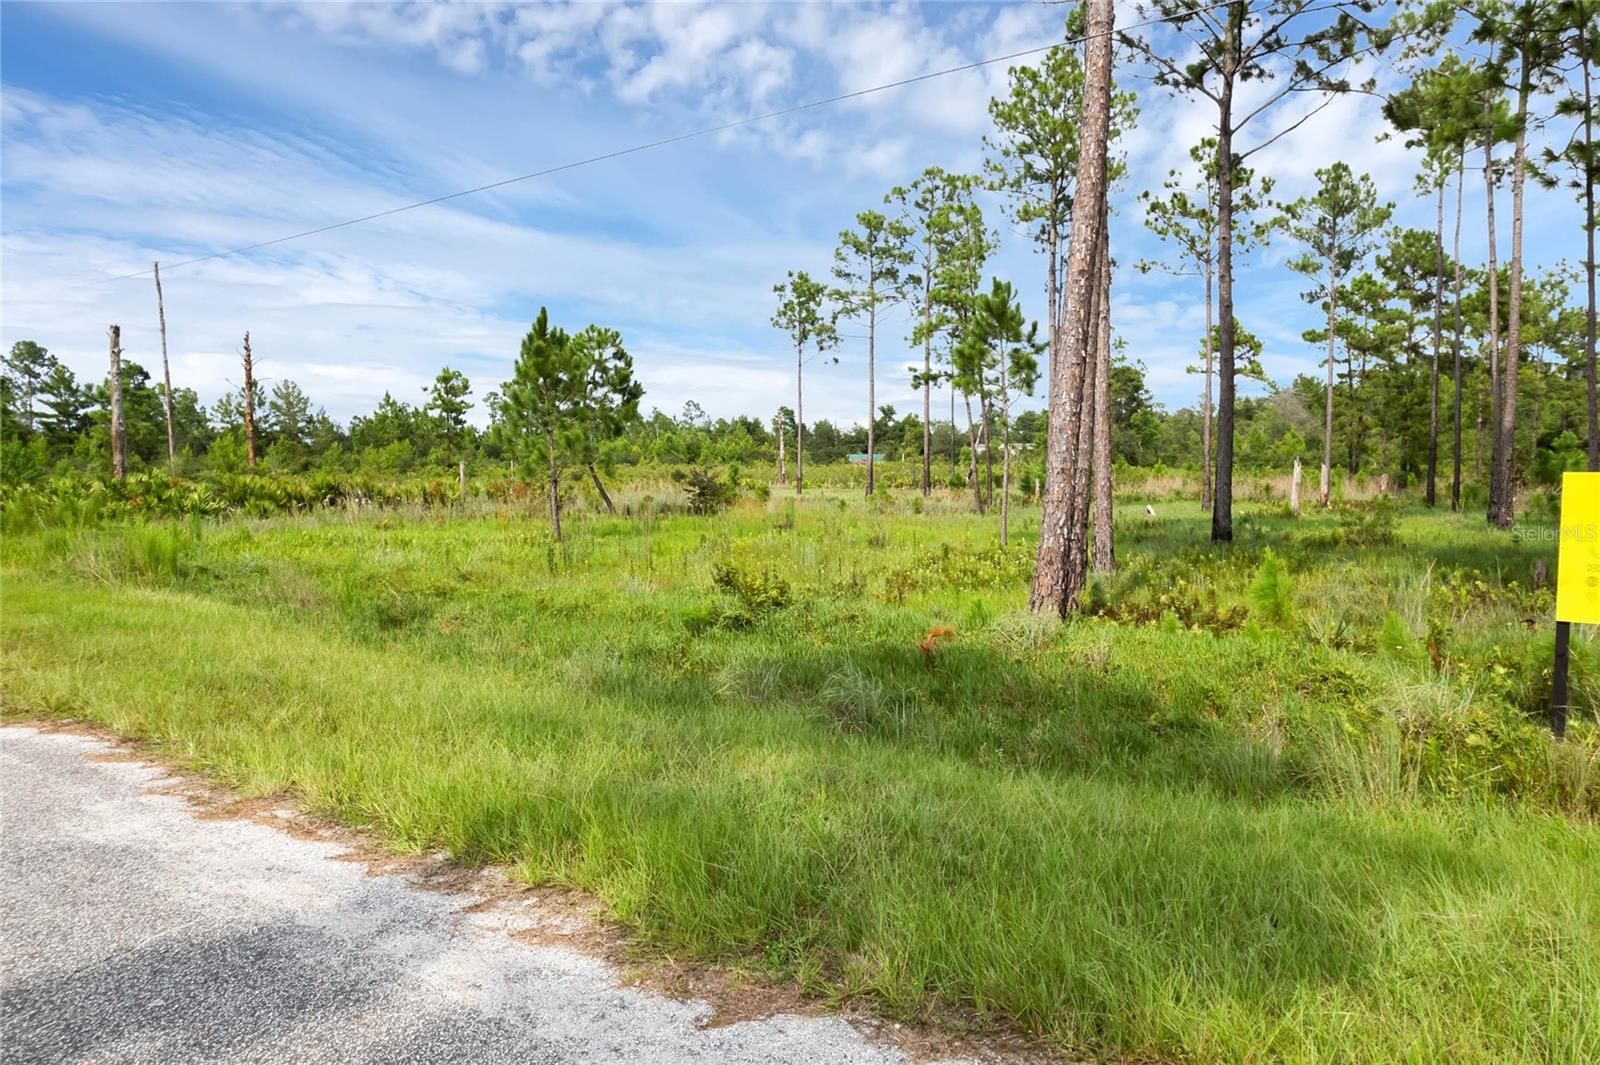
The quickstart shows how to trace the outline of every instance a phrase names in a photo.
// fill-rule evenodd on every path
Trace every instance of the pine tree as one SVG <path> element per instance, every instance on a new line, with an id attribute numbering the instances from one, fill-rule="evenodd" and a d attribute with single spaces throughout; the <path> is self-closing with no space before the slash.
<path id="1" fill-rule="evenodd" d="M 805 353 L 811 349 L 813 358 L 820 357 L 837 346 L 839 338 L 835 324 L 835 315 L 829 306 L 829 292 L 824 284 L 814 280 L 804 271 L 789 271 L 787 282 L 774 286 L 773 292 L 780 297 L 778 307 L 772 319 L 773 326 L 786 332 L 794 345 L 796 365 L 795 456 L 796 482 L 796 495 L 803 494 L 803 459 L 804 437 L 803 408 L 803 367 L 809 361 Z"/>
<path id="2" fill-rule="evenodd" d="M 564 329 L 550 327 L 547 309 L 543 307 L 522 341 L 512 380 L 502 387 L 495 412 L 501 440 L 513 460 L 526 472 L 540 471 L 547 484 L 552 535 L 558 541 L 562 539 L 560 486 L 563 474 L 582 453 L 585 369 Z"/>
<path id="3" fill-rule="evenodd" d="M 875 365 L 877 325 L 881 308 L 899 301 L 904 296 L 903 277 L 915 258 L 910 242 L 914 231 L 904 222 L 868 209 L 856 215 L 857 230 L 842 230 L 835 254 L 834 277 L 842 286 L 834 295 L 842 316 L 863 318 L 868 328 L 867 381 L 867 433 L 866 494 L 871 497 L 875 487 L 876 409 L 876 382 Z"/>
<path id="4" fill-rule="evenodd" d="M 1353 88 L 1347 77 L 1359 57 L 1388 46 L 1390 32 L 1370 27 L 1364 19 L 1379 7 L 1379 0 L 1271 0 L 1257 4 L 1236 0 L 1220 5 L 1202 5 L 1193 0 L 1154 0 L 1137 6 L 1141 15 L 1154 13 L 1162 25 L 1182 35 L 1186 51 L 1197 49 L 1197 57 L 1184 63 L 1169 57 L 1150 39 L 1121 35 L 1120 40 L 1147 58 L 1156 68 L 1156 81 L 1182 94 L 1197 94 L 1213 102 L 1217 111 L 1219 361 L 1221 378 L 1219 391 L 1215 497 L 1212 513 L 1212 540 L 1232 540 L 1232 479 L 1234 456 L 1234 202 L 1233 175 L 1245 159 L 1298 129 L 1337 95 Z M 1241 152 L 1237 141 L 1247 126 L 1263 116 L 1276 115 L 1282 102 L 1319 93 L 1324 99 Z M 1251 80 L 1268 86 L 1247 111 L 1236 112 L 1239 85 Z"/>
<path id="5" fill-rule="evenodd" d="M 1316 171 L 1318 192 L 1287 205 L 1282 227 L 1307 250 L 1289 263 L 1291 269 L 1319 282 L 1303 296 L 1310 302 L 1322 302 L 1327 314 L 1327 385 L 1320 495 L 1324 507 L 1330 500 L 1334 418 L 1333 385 L 1340 282 L 1372 251 L 1379 232 L 1392 213 L 1393 204 L 1379 205 L 1375 187 L 1368 175 L 1354 176 L 1347 164 L 1341 161 Z"/>

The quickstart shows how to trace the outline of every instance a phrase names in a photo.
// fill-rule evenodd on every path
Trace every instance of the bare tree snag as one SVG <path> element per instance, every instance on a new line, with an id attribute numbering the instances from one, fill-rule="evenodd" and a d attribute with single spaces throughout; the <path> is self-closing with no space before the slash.
<path id="1" fill-rule="evenodd" d="M 1296 457 L 1293 463 L 1291 478 L 1289 502 L 1291 515 L 1297 519 L 1300 515 L 1300 485 L 1302 473 L 1302 465 L 1300 459 Z"/>
<path id="2" fill-rule="evenodd" d="M 112 323 L 109 327 L 109 389 L 110 411 L 110 440 L 113 477 L 120 480 L 126 477 L 126 430 L 122 391 L 122 350 L 120 344 L 120 326 Z"/>
<path id="3" fill-rule="evenodd" d="M 243 415 L 246 447 L 247 467 L 253 473 L 257 466 L 256 448 L 254 399 L 255 395 L 252 352 L 249 332 L 245 331 L 243 339 L 243 348 L 242 353 L 244 378 Z"/>
<path id="4" fill-rule="evenodd" d="M 158 316 L 162 355 L 162 362 L 164 389 L 164 398 L 169 462 L 172 472 L 176 474 L 176 452 L 172 389 L 168 353 L 166 324 L 164 310 L 164 301 L 159 271 L 159 261 L 153 263 L 154 280 L 158 304 Z"/>
<path id="5" fill-rule="evenodd" d="M 785 429 L 781 419 L 777 428 L 778 446 L 778 484 L 782 486 L 787 484 L 785 445 Z"/>
<path id="6" fill-rule="evenodd" d="M 594 486 L 607 510 L 608 514 L 613 516 L 617 513 L 615 505 L 598 474 L 595 463 L 588 463 L 588 469 Z"/>

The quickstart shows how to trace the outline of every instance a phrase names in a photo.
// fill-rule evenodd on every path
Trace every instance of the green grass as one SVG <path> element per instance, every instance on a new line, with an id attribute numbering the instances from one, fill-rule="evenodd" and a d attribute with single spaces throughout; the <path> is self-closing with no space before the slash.
<path id="1" fill-rule="evenodd" d="M 1288 517 L 1245 506 L 1235 547 L 1212 550 L 1196 507 L 1162 501 L 1153 521 L 1129 506 L 1119 529 L 1120 572 L 1098 583 L 1095 616 L 1062 627 L 1021 613 L 1037 512 L 1022 511 L 1011 552 L 953 496 L 915 514 L 907 494 L 885 505 L 827 496 L 744 504 L 724 516 L 574 520 L 569 544 L 553 546 L 538 518 L 513 512 L 338 515 L 209 526 L 131 526 L 10 536 L 4 545 L 3 688 L 14 713 L 69 714 L 142 739 L 250 794 L 289 792 L 310 807 L 370 828 L 404 851 L 438 848 L 593 892 L 652 949 L 779 973 L 822 995 L 867 997 L 899 1016 L 957 1007 L 1090 1056 L 1246 1060 L 1600 1060 L 1600 859 L 1591 639 L 1578 640 L 1579 711 L 1569 744 L 1552 745 L 1537 719 L 1548 636 L 1522 618 L 1549 605 L 1528 579 L 1547 543 L 1486 531 L 1476 518 L 1406 513 L 1396 543 L 1350 546 L 1337 516 Z M 1264 608 L 1250 606 L 1267 546 L 1284 563 Z M 924 653 L 918 644 L 937 625 L 956 629 L 954 641 Z"/>

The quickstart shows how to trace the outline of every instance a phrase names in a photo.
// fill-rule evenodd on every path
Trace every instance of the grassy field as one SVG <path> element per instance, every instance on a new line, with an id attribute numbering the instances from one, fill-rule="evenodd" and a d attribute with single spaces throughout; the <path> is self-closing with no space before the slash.
<path id="1" fill-rule="evenodd" d="M 1023 613 L 1038 511 L 1016 512 L 1011 549 L 953 492 L 928 504 L 905 492 L 869 505 L 842 490 L 747 500 L 708 518 L 667 512 L 640 490 L 619 492 L 627 517 L 574 517 L 566 544 L 553 544 L 539 515 L 511 507 L 329 512 L 275 520 L 15 531 L 4 541 L 3 686 L 10 715 L 71 715 L 141 739 L 249 794 L 286 793 L 414 851 L 446 847 L 466 861 L 509 862 L 525 878 L 588 889 L 652 949 L 788 976 L 819 995 L 867 997 L 897 1016 L 941 1015 L 947 1006 L 1089 1056 L 1210 1060 L 1600 1060 L 1600 676 L 1591 632 L 1575 640 L 1575 719 L 1567 743 L 1552 744 L 1538 714 L 1549 687 L 1551 593 L 1535 583 L 1535 563 L 1555 558 L 1546 523 L 1493 532 L 1479 518 L 1362 504 L 1292 520 L 1275 503 L 1241 504 L 1236 545 L 1214 550 L 1198 507 L 1164 498 L 1122 507 L 1118 572 L 1097 580 L 1089 616 L 1061 626 Z"/>

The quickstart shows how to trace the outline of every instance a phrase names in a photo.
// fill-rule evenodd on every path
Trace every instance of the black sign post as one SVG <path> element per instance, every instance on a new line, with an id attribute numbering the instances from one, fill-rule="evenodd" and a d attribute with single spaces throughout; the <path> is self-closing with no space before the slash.
<path id="1" fill-rule="evenodd" d="M 1570 651 L 1570 636 L 1571 622 L 1557 620 L 1551 708 L 1551 726 L 1554 736 L 1558 739 L 1564 738 L 1568 708 L 1568 674 Z"/>

